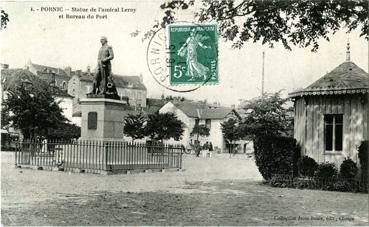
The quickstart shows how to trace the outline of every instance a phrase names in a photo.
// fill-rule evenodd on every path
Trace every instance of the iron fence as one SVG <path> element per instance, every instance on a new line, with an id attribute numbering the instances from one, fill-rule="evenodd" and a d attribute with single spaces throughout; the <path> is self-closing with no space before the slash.
<path id="1" fill-rule="evenodd" d="M 154 143 L 148 144 L 117 141 L 79 141 L 71 140 L 67 141 L 49 140 L 51 141 L 26 140 L 18 143 L 15 155 L 15 162 L 16 166 L 24 166 L 35 167 L 44 169 L 57 168 L 60 170 L 69 171 L 74 169 L 89 172 L 97 172 L 101 171 L 114 172 L 129 170 L 166 169 L 173 168 L 182 169 L 182 160 L 183 146 L 177 145 L 156 144 Z"/>

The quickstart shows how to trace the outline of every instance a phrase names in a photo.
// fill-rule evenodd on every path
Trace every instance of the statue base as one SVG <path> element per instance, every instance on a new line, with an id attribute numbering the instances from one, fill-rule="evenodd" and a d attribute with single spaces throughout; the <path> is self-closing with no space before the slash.
<path id="1" fill-rule="evenodd" d="M 109 94 L 97 94 L 89 93 L 88 95 L 87 93 L 87 98 L 102 98 L 109 99 L 120 100 L 120 99 L 119 95 L 115 93 Z"/>
<path id="2" fill-rule="evenodd" d="M 127 104 L 123 101 L 116 100 L 112 99 L 107 99 L 105 95 L 93 95 L 93 99 L 91 94 L 90 98 L 82 99 L 81 98 L 80 103 L 82 116 L 81 133 L 81 140 L 100 140 L 104 141 L 123 140 L 123 129 L 124 123 L 125 109 L 127 109 Z"/>

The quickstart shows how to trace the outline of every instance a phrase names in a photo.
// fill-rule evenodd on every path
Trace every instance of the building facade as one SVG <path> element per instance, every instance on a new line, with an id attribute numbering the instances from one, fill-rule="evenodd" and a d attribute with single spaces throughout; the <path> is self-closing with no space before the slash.
<path id="1" fill-rule="evenodd" d="M 368 140 L 368 129 L 367 125 L 368 121 L 368 73 L 363 70 L 350 60 L 349 46 L 348 45 L 346 61 L 325 75 L 305 89 L 291 93 L 290 96 L 294 101 L 295 114 L 294 123 L 294 136 L 301 146 L 301 150 L 302 154 L 312 157 L 318 162 L 331 162 L 339 166 L 345 158 L 349 157 L 358 164 L 358 148 L 363 140 Z"/>
<path id="2" fill-rule="evenodd" d="M 200 125 L 204 125 L 211 130 L 209 130 L 209 136 L 199 138 L 201 144 L 203 144 L 207 141 L 212 143 L 214 148 L 219 150 L 223 152 L 226 150 L 225 140 L 221 129 L 221 125 L 228 116 L 234 114 L 233 110 L 230 108 L 209 105 L 204 103 L 183 101 L 185 102 L 174 103 L 170 102 L 166 103 L 159 111 L 161 113 L 167 113 L 169 112 L 175 114 L 179 120 L 181 120 L 185 124 L 184 131 L 182 138 L 180 142 L 186 146 L 189 146 L 189 144 L 193 144 L 196 139 L 196 135 L 191 136 L 191 132 L 196 124 Z"/>

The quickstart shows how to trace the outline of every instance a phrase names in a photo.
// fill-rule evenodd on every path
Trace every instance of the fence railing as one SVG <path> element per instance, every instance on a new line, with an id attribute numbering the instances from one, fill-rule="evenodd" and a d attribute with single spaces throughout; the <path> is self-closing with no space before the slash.
<path id="1" fill-rule="evenodd" d="M 149 144 L 115 141 L 56 141 L 46 141 L 28 140 L 19 142 L 15 154 L 15 162 L 16 166 L 32 166 L 40 168 L 57 168 L 66 171 L 76 169 L 88 172 L 102 171 L 115 172 L 125 170 L 138 170 L 155 169 L 182 168 L 182 157 L 183 147 L 179 145 Z"/>

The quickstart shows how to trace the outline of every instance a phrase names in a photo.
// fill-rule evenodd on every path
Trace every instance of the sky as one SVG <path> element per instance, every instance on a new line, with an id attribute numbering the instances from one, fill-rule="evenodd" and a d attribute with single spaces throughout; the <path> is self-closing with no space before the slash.
<path id="1" fill-rule="evenodd" d="M 330 36 L 330 42 L 323 40 L 319 41 L 320 47 L 317 52 L 311 52 L 309 48 L 294 48 L 290 51 L 283 48 L 282 44 L 278 44 L 273 48 L 250 42 L 246 43 L 242 49 L 232 49 L 230 43 L 220 39 L 218 43 L 219 53 L 219 84 L 202 86 L 199 90 L 183 94 L 171 92 L 157 84 L 148 70 L 146 60 L 146 51 L 148 44 L 148 40 L 142 42 L 141 38 L 144 32 L 151 28 L 155 20 L 160 20 L 163 14 L 159 7 L 161 1 L 130 1 L 32 1 L 14 2 L 2 1 L 0 5 L 9 15 L 8 27 L 0 32 L 0 62 L 7 64 L 12 68 L 23 67 L 30 59 L 33 63 L 63 68 L 70 65 L 73 70 L 86 70 L 88 66 L 96 68 L 97 54 L 100 47 L 100 36 L 107 36 L 109 43 L 113 48 L 115 57 L 112 63 L 113 74 L 128 75 L 142 75 L 149 97 L 159 97 L 163 94 L 176 96 L 180 95 L 191 99 L 202 100 L 206 99 L 210 102 L 219 102 L 224 105 L 228 106 L 239 103 L 241 99 L 250 99 L 261 94 L 262 51 L 265 51 L 265 92 L 276 92 L 282 90 L 283 95 L 300 88 L 306 87 L 346 60 L 346 43 L 349 38 L 351 49 L 351 60 L 360 67 L 368 72 L 368 41 L 359 36 L 359 30 L 347 34 L 345 29 Z M 120 7 L 130 12 L 99 12 L 93 13 L 71 12 L 72 7 L 87 9 L 93 7 L 107 9 Z M 107 19 L 59 19 L 60 14 L 87 15 L 107 15 Z M 194 9 L 176 15 L 179 20 L 192 20 Z M 63 7 L 64 12 L 51 12 L 48 7 Z M 131 32 L 142 31 L 137 37 L 132 37 Z"/>

